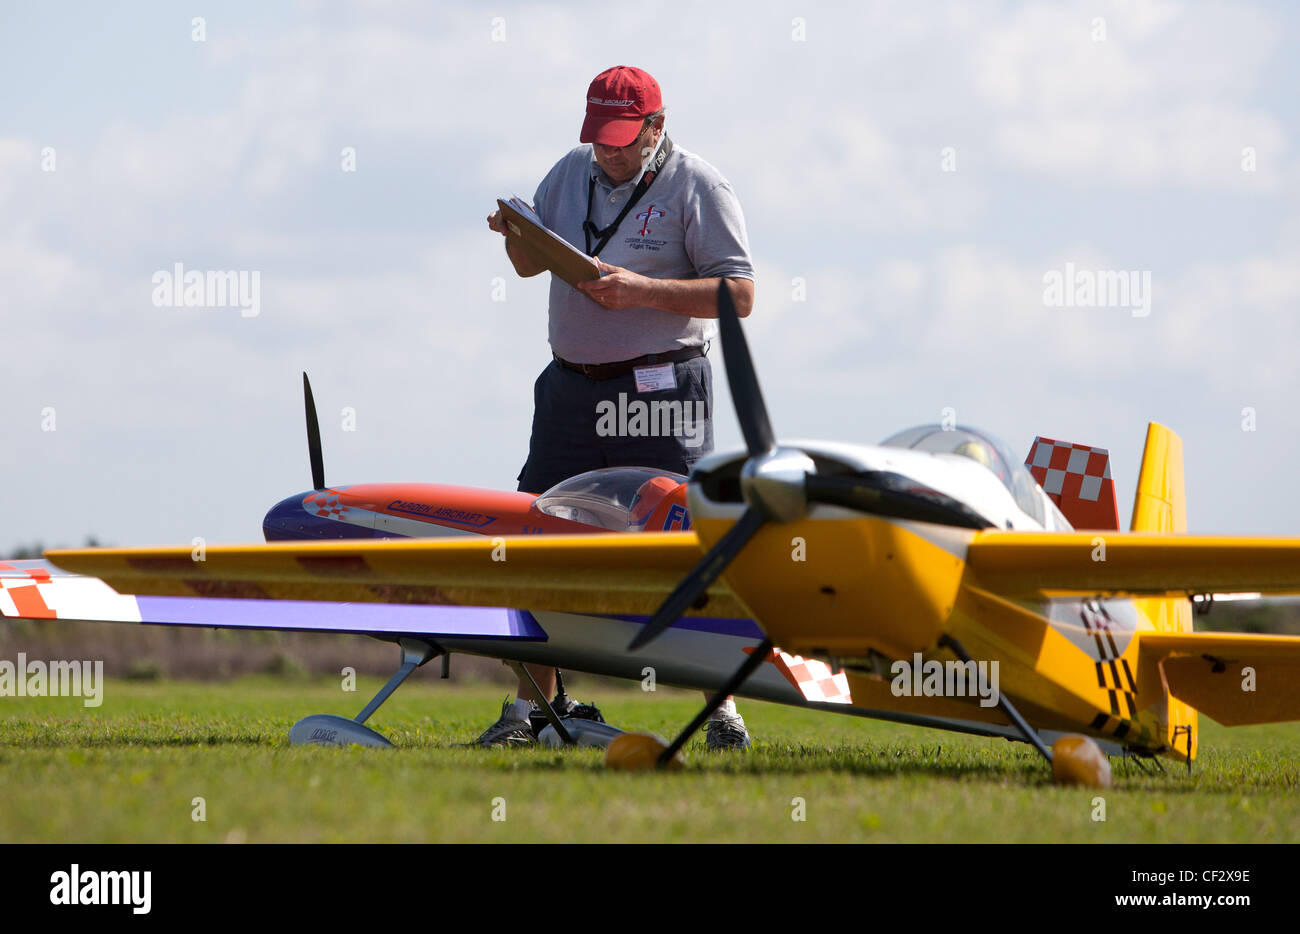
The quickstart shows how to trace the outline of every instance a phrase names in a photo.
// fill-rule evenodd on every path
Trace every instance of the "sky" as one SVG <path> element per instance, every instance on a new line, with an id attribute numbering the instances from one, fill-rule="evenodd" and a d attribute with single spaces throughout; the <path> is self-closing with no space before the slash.
<path id="1" fill-rule="evenodd" d="M 511 490 L 527 452 L 533 381 L 547 362 L 546 278 L 519 280 L 485 221 L 498 196 L 525 196 L 577 140 L 589 81 L 615 63 L 648 69 L 663 88 L 668 135 L 727 176 L 743 206 L 756 272 L 756 307 L 745 325 L 777 436 L 874 443 L 903 428 L 953 415 L 1027 452 L 1036 434 L 1109 448 L 1125 526 L 1148 420 L 1167 424 L 1184 438 L 1190 531 L 1290 536 L 1300 530 L 1295 474 L 1300 430 L 1300 299 L 1299 12 L 1285 3 L 874 3 L 664 3 L 654 5 L 370 2 L 5 4 L 0 14 L 0 380 L 6 417 L 0 456 L 0 555 L 27 543 L 144 545 L 258 541 L 266 509 L 310 484 L 299 373 L 309 371 L 321 415 L 327 482 L 431 481 Z M 257 307 L 189 307 L 160 299 L 156 276 L 176 269 L 257 274 Z M 741 445 L 720 354 L 713 353 L 718 449 Z M 1049 282 L 1122 282 L 1136 291 L 1065 300 Z"/>

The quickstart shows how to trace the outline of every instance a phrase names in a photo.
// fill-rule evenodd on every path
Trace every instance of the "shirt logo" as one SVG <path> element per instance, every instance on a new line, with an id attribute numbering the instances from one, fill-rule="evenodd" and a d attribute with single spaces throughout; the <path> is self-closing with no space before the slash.
<path id="1" fill-rule="evenodd" d="M 642 226 L 638 233 L 643 238 L 648 235 L 651 231 L 649 224 L 654 218 L 661 218 L 665 216 L 665 212 L 661 210 L 657 210 L 653 204 L 647 210 L 636 215 L 636 219 L 641 219 L 644 221 Z"/>

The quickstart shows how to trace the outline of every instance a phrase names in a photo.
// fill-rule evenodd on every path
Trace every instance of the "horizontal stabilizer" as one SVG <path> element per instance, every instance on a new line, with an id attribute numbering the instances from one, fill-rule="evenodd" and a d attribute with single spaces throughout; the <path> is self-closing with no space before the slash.
<path id="1" fill-rule="evenodd" d="M 1257 591 L 1262 594 L 1300 594 L 1300 539 L 1178 535 L 1158 533 L 1067 533 L 988 531 L 976 533 L 968 549 L 967 564 L 983 588 L 1005 595 L 1182 595 L 1221 592 Z"/>
<path id="2" fill-rule="evenodd" d="M 1171 695 L 1222 724 L 1231 726 L 1300 720 L 1300 637 L 1202 632 L 1198 633 L 1140 633 L 1140 665 L 1150 658 L 1157 661 Z"/>

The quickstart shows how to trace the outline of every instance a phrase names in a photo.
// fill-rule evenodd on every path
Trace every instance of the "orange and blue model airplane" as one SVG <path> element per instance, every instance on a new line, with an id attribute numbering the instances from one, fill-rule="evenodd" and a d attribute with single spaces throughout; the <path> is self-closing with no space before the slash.
<path id="1" fill-rule="evenodd" d="M 1041 752 L 1061 781 L 1108 782 L 1107 754 L 1195 760 L 1199 711 L 1228 726 L 1300 719 L 1300 638 L 1192 631 L 1193 605 L 1218 593 L 1300 594 L 1300 539 L 1188 535 L 1181 439 L 1158 423 L 1148 427 L 1129 532 L 1119 530 L 1107 452 L 1039 437 L 1024 464 L 988 435 L 953 425 L 911 428 L 875 446 L 776 440 L 741 327 L 724 284 L 717 295 L 722 344 L 746 450 L 708 456 L 685 478 L 643 468 L 610 468 L 576 477 L 537 497 L 424 484 L 325 486 L 310 391 L 307 405 L 314 490 L 284 500 L 265 517 L 266 545 L 59 550 L 43 561 L 0 564 L 0 615 L 119 620 L 161 624 L 364 633 L 398 643 L 403 661 L 396 674 L 354 721 L 317 716 L 299 724 L 330 739 L 329 721 L 342 721 L 341 741 L 377 734 L 361 725 L 414 668 L 441 654 L 466 652 L 635 679 L 651 668 L 662 683 L 716 691 L 714 698 L 671 744 L 628 733 L 609 744 L 625 763 L 668 764 L 726 693 L 1026 742 Z"/>

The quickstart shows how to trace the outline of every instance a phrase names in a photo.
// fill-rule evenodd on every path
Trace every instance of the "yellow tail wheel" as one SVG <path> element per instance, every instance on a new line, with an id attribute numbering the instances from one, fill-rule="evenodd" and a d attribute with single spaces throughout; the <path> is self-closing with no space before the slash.
<path id="1" fill-rule="evenodd" d="M 605 763 L 608 768 L 628 771 L 651 770 L 657 768 L 660 755 L 668 748 L 668 744 L 662 739 L 654 735 L 642 733 L 627 733 L 615 738 L 606 749 Z M 685 761 L 679 751 L 672 759 L 665 763 L 664 768 L 681 769 Z"/>
<path id="2" fill-rule="evenodd" d="M 1053 777 L 1057 784 L 1102 788 L 1110 788 L 1112 777 L 1109 761 L 1096 742 L 1082 735 L 1070 734 L 1061 737 L 1053 744 L 1052 751 Z"/>

